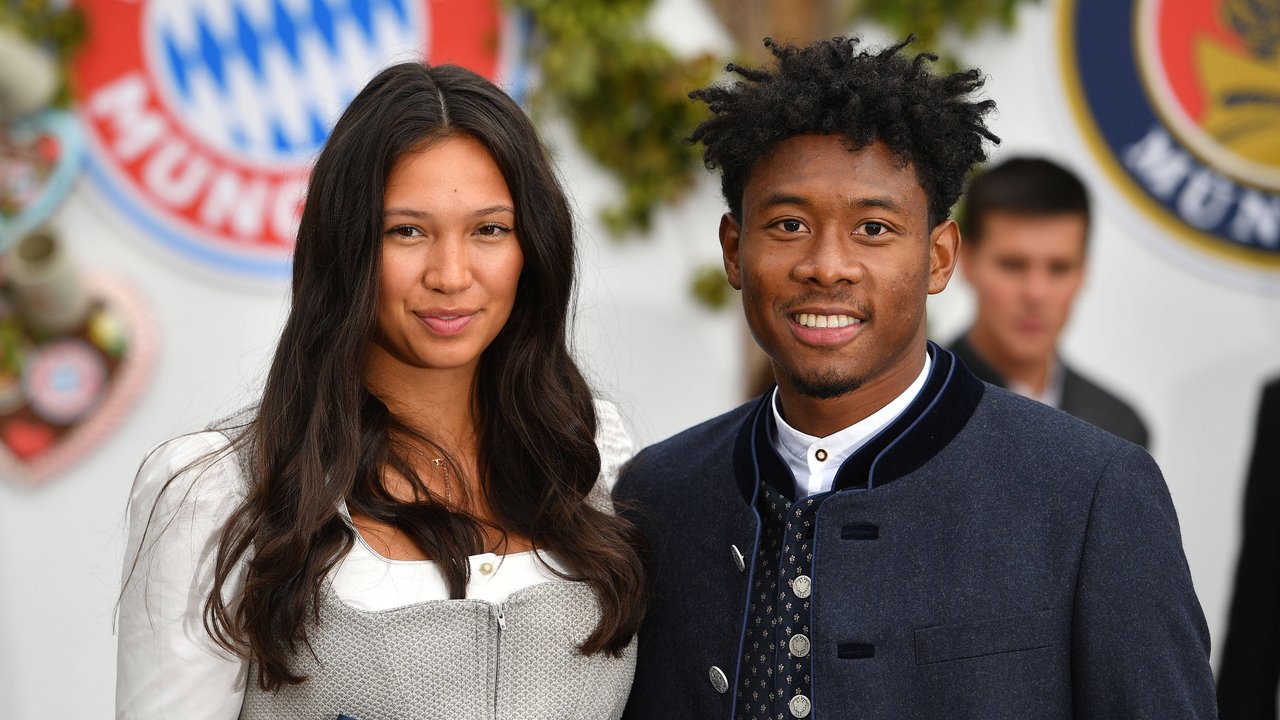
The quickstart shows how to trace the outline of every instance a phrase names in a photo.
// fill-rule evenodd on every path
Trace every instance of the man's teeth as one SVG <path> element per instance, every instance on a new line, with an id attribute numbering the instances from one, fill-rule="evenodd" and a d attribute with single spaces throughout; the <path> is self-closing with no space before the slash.
<path id="1" fill-rule="evenodd" d="M 829 328 L 844 327 L 855 324 L 860 324 L 861 320 L 857 318 L 846 315 L 819 315 L 808 313 L 802 313 L 794 316 L 795 321 L 802 326 L 814 328 Z"/>

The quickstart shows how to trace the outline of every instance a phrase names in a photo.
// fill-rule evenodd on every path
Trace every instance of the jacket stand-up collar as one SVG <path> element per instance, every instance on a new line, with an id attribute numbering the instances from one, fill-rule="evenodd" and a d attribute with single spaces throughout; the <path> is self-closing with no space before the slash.
<path id="1" fill-rule="evenodd" d="M 886 484 L 910 474 L 943 449 L 965 426 L 984 394 L 984 384 L 949 351 L 929 341 L 928 348 L 934 363 L 924 387 L 918 396 L 902 414 L 844 462 L 837 475 L 833 490 L 866 489 Z M 770 410 L 771 390 L 762 396 L 739 430 L 734 447 L 735 474 L 743 500 L 754 507 L 761 477 L 781 471 L 789 472 L 769 440 L 767 423 L 772 421 Z"/>

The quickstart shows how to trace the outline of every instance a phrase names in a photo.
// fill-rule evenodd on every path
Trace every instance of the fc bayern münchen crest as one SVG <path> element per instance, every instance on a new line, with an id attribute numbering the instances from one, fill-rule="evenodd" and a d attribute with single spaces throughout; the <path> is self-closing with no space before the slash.
<path id="1" fill-rule="evenodd" d="M 419 59 L 464 65 L 492 79 L 496 67 L 499 22 L 494 0 L 81 0 L 91 34 L 78 61 L 77 96 L 90 143 L 89 170 L 97 185 L 146 235 L 191 260 L 244 278 L 285 278 L 287 274 L 309 168 L 343 108 L 379 69 L 394 62 Z"/>
<path id="2" fill-rule="evenodd" d="M 1280 6 L 1273 0 L 1061 0 L 1059 22 L 1063 66 L 1070 103 L 1093 154 L 1131 203 L 1165 232 L 1200 250 L 1280 278 Z"/>

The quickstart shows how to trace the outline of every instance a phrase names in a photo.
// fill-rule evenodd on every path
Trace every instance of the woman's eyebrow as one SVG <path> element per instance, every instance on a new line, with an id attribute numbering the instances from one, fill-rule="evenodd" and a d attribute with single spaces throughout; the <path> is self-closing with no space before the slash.
<path id="1" fill-rule="evenodd" d="M 401 216 L 425 219 L 433 218 L 433 214 L 429 211 L 425 210 L 409 208 L 394 207 L 385 209 L 383 213 L 383 217 L 396 216 Z M 511 206 L 503 204 L 498 204 L 479 209 L 471 214 L 475 217 L 482 217 L 502 213 L 509 213 L 514 214 L 514 210 Z"/>
<path id="2" fill-rule="evenodd" d="M 473 216 L 479 217 L 502 213 L 509 213 L 514 214 L 514 210 L 511 206 L 499 204 L 480 209 L 473 213 Z"/>
<path id="3" fill-rule="evenodd" d="M 384 210 L 383 217 L 392 216 L 405 216 L 423 219 L 433 217 L 429 211 L 407 208 L 389 208 Z"/>

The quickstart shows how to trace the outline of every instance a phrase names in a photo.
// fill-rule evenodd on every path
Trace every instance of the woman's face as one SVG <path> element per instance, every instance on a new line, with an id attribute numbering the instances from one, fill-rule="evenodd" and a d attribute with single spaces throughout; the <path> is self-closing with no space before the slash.
<path id="1" fill-rule="evenodd" d="M 500 332 L 512 311 L 524 259 L 515 231 L 515 206 L 503 176 L 484 146 L 469 136 L 443 138 L 421 151 L 408 152 L 395 163 L 385 190 L 380 278 L 377 315 L 378 333 L 369 370 L 377 372 L 423 369 L 461 369 L 473 372 L 482 353 Z"/>

